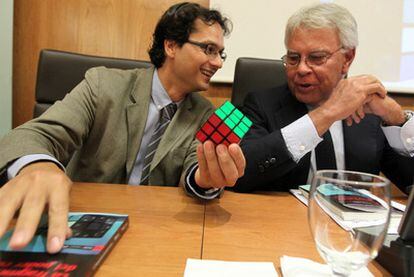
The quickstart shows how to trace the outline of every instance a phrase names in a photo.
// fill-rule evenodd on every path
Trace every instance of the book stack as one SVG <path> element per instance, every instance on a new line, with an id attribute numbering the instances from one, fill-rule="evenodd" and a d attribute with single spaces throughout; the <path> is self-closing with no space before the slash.
<path id="1" fill-rule="evenodd" d="M 382 220 L 381 211 L 388 212 L 381 203 L 382 199 L 375 199 L 368 191 L 360 190 L 349 190 L 341 188 L 332 184 L 325 184 L 318 187 L 318 195 L 317 200 L 331 218 L 335 220 L 340 226 L 346 230 L 353 230 L 354 228 L 358 228 L 370 226 L 377 220 Z M 388 234 L 392 234 L 396 233 L 403 214 L 403 209 L 399 209 L 392 207 L 391 216 Z M 302 185 L 296 190 L 291 190 L 292 194 L 305 204 L 308 205 L 308 199 L 310 191 L 310 185 Z M 398 207 L 398 203 L 392 203 L 392 206 Z"/>

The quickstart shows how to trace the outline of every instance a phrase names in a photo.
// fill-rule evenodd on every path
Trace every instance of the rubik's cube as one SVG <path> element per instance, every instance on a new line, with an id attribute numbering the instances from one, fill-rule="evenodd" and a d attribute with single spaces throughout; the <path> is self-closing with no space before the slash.
<path id="1" fill-rule="evenodd" d="M 227 101 L 213 113 L 196 134 L 196 138 L 202 143 L 207 140 L 213 141 L 216 145 L 221 144 L 228 146 L 232 143 L 239 143 L 244 136 L 252 125 L 252 121 L 248 119 L 245 115 L 232 104 L 228 101 Z"/>

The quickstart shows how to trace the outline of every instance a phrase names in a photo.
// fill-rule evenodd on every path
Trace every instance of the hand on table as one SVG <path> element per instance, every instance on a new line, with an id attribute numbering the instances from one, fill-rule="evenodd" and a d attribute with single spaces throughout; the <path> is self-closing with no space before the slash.
<path id="1" fill-rule="evenodd" d="M 195 174 L 195 180 L 198 186 L 205 189 L 212 188 L 221 188 L 234 186 L 238 178 L 242 177 L 245 169 L 246 163 L 242 150 L 238 144 L 232 144 L 227 147 L 221 144 L 216 146 L 211 141 L 207 141 L 198 145 L 197 149 L 198 165 L 199 166 Z"/>
<path id="2" fill-rule="evenodd" d="M 48 205 L 48 224 L 47 251 L 50 253 L 57 253 L 63 246 L 64 240 L 71 235 L 71 231 L 67 223 L 67 219 L 69 207 L 69 195 L 72 182 L 58 166 L 50 162 L 37 162 L 29 165 L 23 168 L 17 176 L 5 184 L 0 190 L 0 201 L 1 205 L 0 214 L 0 237 L 4 235 L 11 220 L 16 212 L 20 209 L 15 229 L 9 243 L 10 248 L 15 249 L 20 249 L 26 246 L 31 240 L 36 231 L 38 225 L 44 208 Z"/>

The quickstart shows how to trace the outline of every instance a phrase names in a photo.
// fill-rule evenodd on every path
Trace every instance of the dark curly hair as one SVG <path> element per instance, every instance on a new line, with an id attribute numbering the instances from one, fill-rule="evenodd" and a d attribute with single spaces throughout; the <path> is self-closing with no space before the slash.
<path id="1" fill-rule="evenodd" d="M 165 60 L 164 41 L 167 40 L 173 40 L 180 46 L 187 42 L 191 33 L 195 31 L 194 26 L 195 19 L 200 19 L 206 24 L 211 25 L 218 23 L 224 31 L 224 35 L 228 35 L 231 31 L 231 24 L 230 20 L 222 15 L 219 11 L 206 8 L 199 5 L 199 4 L 187 2 L 179 3 L 172 6 L 165 12 L 158 22 L 154 31 L 152 45 L 148 51 L 151 61 L 155 66 L 156 68 L 160 68 L 163 64 Z"/>

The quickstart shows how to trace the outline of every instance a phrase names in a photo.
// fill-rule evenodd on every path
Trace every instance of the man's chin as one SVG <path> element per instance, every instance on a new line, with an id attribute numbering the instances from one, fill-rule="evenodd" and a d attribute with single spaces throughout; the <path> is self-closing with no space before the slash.
<path id="1" fill-rule="evenodd" d="M 307 105 L 313 106 L 317 106 L 322 100 L 320 96 L 319 96 L 317 92 L 306 93 L 302 93 L 297 91 L 296 90 L 293 94 L 298 101 L 303 103 Z"/>
<path id="2" fill-rule="evenodd" d="M 204 83 L 200 83 L 198 89 L 198 91 L 207 91 L 210 85 L 210 83 L 208 82 L 202 82 Z"/>

